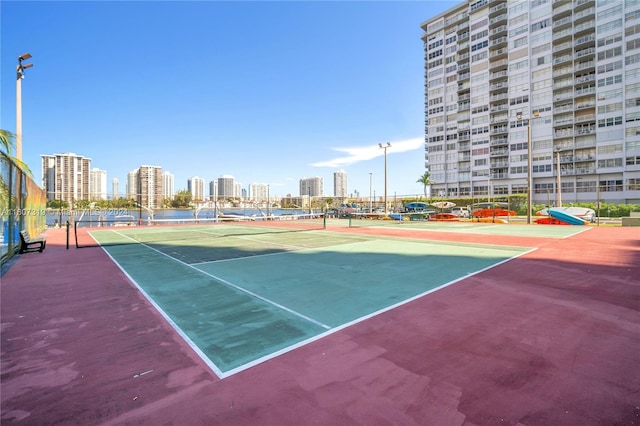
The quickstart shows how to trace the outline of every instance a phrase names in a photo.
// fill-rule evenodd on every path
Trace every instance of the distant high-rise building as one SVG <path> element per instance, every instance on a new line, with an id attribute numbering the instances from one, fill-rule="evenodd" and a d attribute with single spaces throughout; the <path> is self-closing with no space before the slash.
<path id="1" fill-rule="evenodd" d="M 268 191 L 268 185 L 261 183 L 253 183 L 249 185 L 249 196 L 248 198 L 255 202 L 262 202 L 267 201 Z"/>
<path id="2" fill-rule="evenodd" d="M 307 196 L 314 197 L 323 195 L 323 179 L 320 177 L 314 177 L 310 178 L 304 178 L 300 180 L 299 184 L 300 196 Z"/>
<path id="3" fill-rule="evenodd" d="M 204 185 L 205 183 L 204 179 L 196 176 L 195 176 L 188 179 L 188 183 L 187 188 L 190 193 L 191 193 L 193 201 L 205 201 Z"/>
<path id="4" fill-rule="evenodd" d="M 107 200 L 107 172 L 98 168 L 92 168 L 90 171 L 90 200 L 94 201 L 99 200 Z"/>
<path id="5" fill-rule="evenodd" d="M 640 40 L 640 2 L 588 0 L 560 1 L 536 0 L 467 0 L 423 23 L 425 86 L 425 169 L 430 173 L 432 194 L 438 196 L 461 197 L 531 193 L 534 203 L 594 201 L 598 198 L 611 201 L 640 202 Z"/>
<path id="6" fill-rule="evenodd" d="M 133 171 L 129 172 L 128 179 L 128 186 L 127 191 L 129 197 L 142 206 L 151 209 L 162 207 L 163 195 L 163 189 L 162 168 L 158 166 L 152 166 L 144 165 Z"/>
<path id="7" fill-rule="evenodd" d="M 42 186 L 46 193 L 47 200 L 62 200 L 67 202 L 71 202 L 77 200 L 89 200 L 90 192 L 90 169 L 91 159 L 80 156 L 73 153 L 62 153 L 64 154 L 45 155 L 41 155 L 42 161 Z"/>
<path id="8" fill-rule="evenodd" d="M 163 185 L 163 199 L 173 199 L 175 194 L 174 181 L 174 175 L 167 171 L 162 173 Z"/>
<path id="9" fill-rule="evenodd" d="M 112 181 L 112 199 L 118 199 L 119 197 L 119 182 L 118 178 L 113 178 Z"/>
<path id="10" fill-rule="evenodd" d="M 127 199 L 138 200 L 138 196 L 139 192 L 138 187 L 138 169 L 128 172 L 127 176 L 126 191 Z"/>
<path id="11" fill-rule="evenodd" d="M 347 188 L 347 174 L 343 169 L 334 173 L 334 197 L 346 198 L 348 193 Z"/>
<path id="12" fill-rule="evenodd" d="M 218 199 L 224 199 L 235 198 L 235 178 L 230 175 L 221 175 L 218 179 Z"/>

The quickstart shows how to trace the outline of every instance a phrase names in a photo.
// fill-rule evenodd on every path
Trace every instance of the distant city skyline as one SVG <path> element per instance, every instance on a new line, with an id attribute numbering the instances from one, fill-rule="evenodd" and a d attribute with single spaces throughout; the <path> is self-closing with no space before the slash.
<path id="1" fill-rule="evenodd" d="M 187 178 L 200 175 L 207 182 L 223 174 L 233 174 L 245 189 L 253 182 L 268 184 L 272 195 L 297 194 L 300 178 L 317 175 L 330 183 L 334 172 L 345 169 L 349 177 L 349 193 L 368 194 L 371 180 L 372 192 L 384 192 L 384 161 L 377 143 L 390 141 L 394 147 L 388 150 L 388 194 L 408 195 L 423 194 L 423 187 L 415 181 L 424 173 L 424 68 L 421 23 L 458 3 L 453 1 L 407 2 L 3 2 L 0 18 L 3 32 L 0 60 L 6 72 L 0 73 L 0 128 L 15 132 L 15 66 L 18 56 L 30 52 L 32 67 L 25 71 L 22 83 L 22 122 L 23 160 L 33 169 L 35 181 L 40 182 L 39 155 L 48 152 L 76 152 L 93 159 L 92 164 L 120 181 L 119 192 L 124 195 L 129 172 L 141 164 L 157 164 L 174 174 L 175 190 L 186 189 Z M 28 17 L 29 31 L 24 30 L 24 17 Z"/>

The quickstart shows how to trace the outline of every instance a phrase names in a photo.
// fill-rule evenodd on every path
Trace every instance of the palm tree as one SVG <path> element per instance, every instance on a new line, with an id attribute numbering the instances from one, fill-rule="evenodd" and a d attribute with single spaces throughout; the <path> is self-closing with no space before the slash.
<path id="1" fill-rule="evenodd" d="M 33 177 L 32 173 L 28 166 L 21 160 L 16 157 L 11 155 L 11 150 L 15 143 L 14 139 L 14 135 L 10 132 L 5 130 L 0 129 L 0 152 L 4 152 L 10 160 L 14 162 L 19 168 L 25 172 L 30 176 Z"/>
<path id="2" fill-rule="evenodd" d="M 427 170 L 416 182 L 416 183 L 420 183 L 424 185 L 424 190 L 425 200 L 427 197 L 427 186 L 431 185 L 433 182 L 430 178 L 430 174 Z"/>

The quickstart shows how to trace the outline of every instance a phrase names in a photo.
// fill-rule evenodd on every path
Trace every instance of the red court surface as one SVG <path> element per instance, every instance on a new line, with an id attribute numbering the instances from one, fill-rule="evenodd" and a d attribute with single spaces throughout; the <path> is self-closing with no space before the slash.
<path id="1" fill-rule="evenodd" d="M 48 230 L 46 252 L 25 254 L 13 262 L 1 280 L 1 425 L 551 425 L 627 425 L 640 424 L 640 228 L 594 227 L 567 239 L 509 237 L 397 230 L 395 235 L 479 243 L 537 246 L 538 250 L 505 263 L 220 381 L 99 248 L 65 249 L 64 230 Z M 347 231 L 390 235 L 390 230 L 362 228 Z"/>

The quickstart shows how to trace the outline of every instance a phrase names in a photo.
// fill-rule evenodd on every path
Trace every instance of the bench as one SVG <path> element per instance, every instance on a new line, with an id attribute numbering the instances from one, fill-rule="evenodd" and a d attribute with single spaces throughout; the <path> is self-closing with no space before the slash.
<path id="1" fill-rule="evenodd" d="M 33 252 L 37 251 L 41 252 L 45 249 L 46 243 L 46 239 L 39 237 L 35 238 L 31 238 L 27 230 L 21 230 L 20 233 L 21 244 L 19 253 Z"/>

